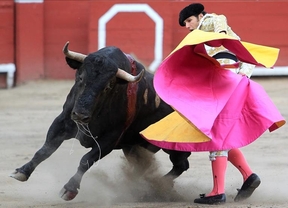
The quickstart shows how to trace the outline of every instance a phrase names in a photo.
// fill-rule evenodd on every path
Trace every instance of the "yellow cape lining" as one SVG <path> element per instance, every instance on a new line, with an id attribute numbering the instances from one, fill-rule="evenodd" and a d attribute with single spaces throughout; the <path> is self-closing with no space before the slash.
<path id="1" fill-rule="evenodd" d="M 208 137 L 204 134 L 193 124 L 183 117 L 176 111 L 173 112 L 156 123 L 151 125 L 147 128 L 139 133 L 143 135 L 148 139 L 150 140 L 161 141 L 171 142 L 194 143 L 205 142 L 210 141 L 210 138 Z"/>
<path id="2" fill-rule="evenodd" d="M 257 62 L 261 64 L 267 68 L 272 68 L 277 60 L 279 53 L 280 50 L 277 48 L 254 44 L 243 41 L 239 41 L 249 52 L 254 58 Z M 222 33 L 208 32 L 207 32 L 199 30 L 195 30 L 191 32 L 179 43 L 179 44 L 167 57 L 174 53 L 176 51 L 180 49 L 185 46 L 192 45 L 196 45 L 204 42 L 221 39 L 226 39 L 237 40 L 237 38 Z"/>

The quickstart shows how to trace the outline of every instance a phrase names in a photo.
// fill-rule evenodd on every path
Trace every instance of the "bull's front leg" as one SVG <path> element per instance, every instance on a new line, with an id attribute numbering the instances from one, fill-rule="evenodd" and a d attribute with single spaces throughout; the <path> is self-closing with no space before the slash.
<path id="1" fill-rule="evenodd" d="M 105 147 L 100 142 L 98 147 L 98 145 L 94 145 L 90 151 L 83 156 L 81 160 L 76 173 L 64 186 L 61 190 L 60 193 L 60 197 L 65 200 L 68 201 L 74 199 L 78 193 L 78 189 L 80 189 L 80 185 L 82 178 L 85 173 L 94 163 L 108 154 L 113 150 L 112 145 L 109 145 Z M 101 156 L 100 154 L 99 147 L 101 150 Z"/>
<path id="2" fill-rule="evenodd" d="M 57 150 L 64 140 L 72 138 L 75 135 L 76 131 L 76 126 L 73 121 L 69 119 L 65 119 L 62 112 L 62 114 L 57 117 L 49 128 L 44 145 L 36 152 L 31 160 L 27 163 L 21 167 L 16 169 L 10 176 L 20 181 L 27 181 L 32 173 L 38 165 L 49 157 Z"/>

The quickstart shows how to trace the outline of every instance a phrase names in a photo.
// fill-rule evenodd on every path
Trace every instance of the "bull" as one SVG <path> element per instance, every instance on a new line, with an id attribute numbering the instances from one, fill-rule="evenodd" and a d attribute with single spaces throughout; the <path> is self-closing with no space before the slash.
<path id="1" fill-rule="evenodd" d="M 67 64 L 76 71 L 75 82 L 69 93 L 63 106 L 63 110 L 53 121 L 47 133 L 44 144 L 34 155 L 30 161 L 14 171 L 10 176 L 20 181 L 27 181 L 32 173 L 38 165 L 52 155 L 64 141 L 73 138 L 78 139 L 84 148 L 91 148 L 91 150 L 82 157 L 76 172 L 64 186 L 60 192 L 61 197 L 65 200 L 71 200 L 75 198 L 80 188 L 81 179 L 87 170 L 97 161 L 109 154 L 112 150 L 121 149 L 128 159 L 130 156 L 138 158 L 140 153 L 136 147 L 142 147 L 154 153 L 158 152 L 161 148 L 154 146 L 141 137 L 139 132 L 172 112 L 172 108 L 158 97 L 153 87 L 153 74 L 146 71 L 142 64 L 137 61 L 131 56 L 122 52 L 119 48 L 113 46 L 109 47 L 105 47 L 93 53 L 86 55 L 68 50 L 69 41 L 64 46 L 63 50 Z M 170 161 L 172 162 L 172 169 L 165 175 L 173 181 L 176 178 L 189 168 L 188 158 L 191 153 L 163 149 L 163 151 L 169 154 Z"/>

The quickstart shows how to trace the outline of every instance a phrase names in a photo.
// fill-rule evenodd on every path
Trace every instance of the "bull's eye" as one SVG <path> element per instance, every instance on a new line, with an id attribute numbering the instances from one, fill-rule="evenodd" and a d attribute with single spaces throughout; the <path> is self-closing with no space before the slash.
<path id="1" fill-rule="evenodd" d="M 76 80 L 80 82 L 84 81 L 83 80 L 83 75 L 82 77 L 81 73 L 78 73 L 76 77 Z"/>
<path id="2" fill-rule="evenodd" d="M 79 82 L 83 82 L 83 75 L 81 74 L 79 74 L 78 78 Z"/>

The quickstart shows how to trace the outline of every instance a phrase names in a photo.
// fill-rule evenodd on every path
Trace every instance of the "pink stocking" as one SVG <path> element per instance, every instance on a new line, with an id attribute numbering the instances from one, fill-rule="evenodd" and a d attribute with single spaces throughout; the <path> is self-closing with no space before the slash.
<path id="1" fill-rule="evenodd" d="M 239 170 L 243 177 L 244 182 L 252 173 L 253 173 L 246 160 L 242 152 L 238 149 L 231 149 L 228 153 L 228 160 Z"/>
<path id="2" fill-rule="evenodd" d="M 216 159 L 212 161 L 211 160 L 213 179 L 213 190 L 207 195 L 205 196 L 212 196 L 221 194 L 225 193 L 225 177 L 227 165 L 227 157 L 225 156 L 219 156 L 214 158 Z"/>

